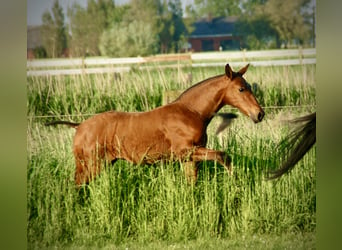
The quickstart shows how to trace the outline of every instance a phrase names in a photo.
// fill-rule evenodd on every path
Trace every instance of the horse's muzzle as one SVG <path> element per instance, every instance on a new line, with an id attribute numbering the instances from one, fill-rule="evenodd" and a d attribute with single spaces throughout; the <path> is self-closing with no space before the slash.
<path id="1" fill-rule="evenodd" d="M 260 110 L 258 113 L 254 114 L 253 114 L 250 116 L 252 120 L 256 123 L 261 122 L 263 119 L 265 114 L 263 110 Z"/>

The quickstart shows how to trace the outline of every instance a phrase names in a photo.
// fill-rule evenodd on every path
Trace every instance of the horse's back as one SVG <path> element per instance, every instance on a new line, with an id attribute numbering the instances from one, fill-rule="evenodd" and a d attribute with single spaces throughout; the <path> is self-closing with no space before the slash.
<path id="1" fill-rule="evenodd" d="M 83 140 L 79 142 L 83 144 L 86 142 L 90 143 L 96 141 L 101 144 L 109 140 L 114 140 L 114 138 L 126 137 L 128 139 L 132 139 L 133 134 L 138 133 L 138 129 L 143 125 L 140 113 L 126 112 L 121 112 L 111 111 L 98 114 L 86 120 L 80 124 L 78 128 L 75 136 L 75 140 Z"/>

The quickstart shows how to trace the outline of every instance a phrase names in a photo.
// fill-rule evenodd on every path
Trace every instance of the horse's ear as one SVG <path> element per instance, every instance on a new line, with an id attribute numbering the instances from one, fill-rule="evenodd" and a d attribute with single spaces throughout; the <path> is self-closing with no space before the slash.
<path id="1" fill-rule="evenodd" d="M 225 69 L 225 73 L 228 78 L 232 80 L 233 78 L 233 72 L 229 64 L 226 64 Z"/>
<path id="2" fill-rule="evenodd" d="M 240 69 L 238 73 L 242 76 L 247 70 L 249 66 L 249 64 L 246 65 L 246 66 Z"/>

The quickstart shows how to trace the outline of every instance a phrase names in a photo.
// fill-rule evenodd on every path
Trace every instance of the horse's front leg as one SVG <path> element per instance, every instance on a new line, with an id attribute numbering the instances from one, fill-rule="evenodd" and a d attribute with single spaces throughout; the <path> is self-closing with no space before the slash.
<path id="1" fill-rule="evenodd" d="M 182 165 L 184 170 L 185 176 L 188 182 L 189 183 L 191 184 L 196 183 L 198 174 L 198 167 L 196 162 L 192 161 L 184 161 L 186 162 L 182 162 Z"/>
<path id="2" fill-rule="evenodd" d="M 195 149 L 191 156 L 191 159 L 196 162 L 198 161 L 202 161 L 209 160 L 216 161 L 223 165 L 230 175 L 232 175 L 232 173 L 231 158 L 225 153 L 226 152 L 209 149 L 202 147 L 200 147 Z"/>

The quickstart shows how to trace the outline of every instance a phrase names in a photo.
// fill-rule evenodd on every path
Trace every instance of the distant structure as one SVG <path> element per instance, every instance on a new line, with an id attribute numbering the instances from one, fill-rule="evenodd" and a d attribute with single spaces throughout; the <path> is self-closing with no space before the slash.
<path id="1" fill-rule="evenodd" d="M 194 31 L 190 35 L 188 40 L 191 45 L 191 50 L 195 52 L 208 51 L 234 50 L 239 50 L 241 47 L 241 37 L 233 35 L 234 26 L 237 20 L 237 17 L 221 17 L 213 18 L 209 17 L 200 19 L 194 23 Z"/>

